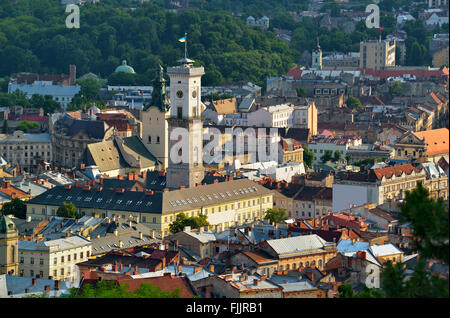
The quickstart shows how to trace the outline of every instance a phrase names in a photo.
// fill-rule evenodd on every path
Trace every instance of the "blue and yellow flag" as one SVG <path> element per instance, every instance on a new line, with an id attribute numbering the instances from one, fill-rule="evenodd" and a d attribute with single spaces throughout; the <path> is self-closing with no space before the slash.
<path id="1" fill-rule="evenodd" d="M 178 39 L 179 42 L 186 42 L 186 38 L 187 32 L 184 37 Z"/>

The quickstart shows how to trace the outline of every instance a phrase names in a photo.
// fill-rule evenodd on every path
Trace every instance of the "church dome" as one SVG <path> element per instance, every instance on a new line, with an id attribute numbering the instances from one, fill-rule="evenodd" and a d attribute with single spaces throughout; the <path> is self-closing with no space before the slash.
<path id="1" fill-rule="evenodd" d="M 123 60 L 122 63 L 122 65 L 118 66 L 115 70 L 116 74 L 118 72 L 132 73 L 133 75 L 135 72 L 133 68 L 127 64 L 126 60 Z"/>
<path id="2" fill-rule="evenodd" d="M 14 222 L 7 216 L 6 215 L 2 215 L 1 217 L 0 215 L 0 234 L 5 234 L 9 232 L 14 231 L 16 230 Z"/>

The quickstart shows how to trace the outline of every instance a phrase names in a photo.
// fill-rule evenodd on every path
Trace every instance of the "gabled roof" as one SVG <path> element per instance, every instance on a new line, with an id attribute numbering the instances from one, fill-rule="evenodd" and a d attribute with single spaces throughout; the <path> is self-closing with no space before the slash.
<path id="1" fill-rule="evenodd" d="M 449 132 L 448 128 L 442 128 L 438 129 L 435 129 L 418 132 L 413 133 L 420 138 L 424 138 L 427 145 L 427 153 L 426 151 L 427 156 L 430 156 L 438 154 L 444 154 L 449 153 Z"/>
<path id="2" fill-rule="evenodd" d="M 384 176 L 386 179 L 390 179 L 394 174 L 398 177 L 402 175 L 402 173 L 407 173 L 405 174 L 410 175 L 413 171 L 417 172 L 421 171 L 420 170 L 413 167 L 410 163 L 405 163 L 407 164 L 404 164 L 377 169 L 372 169 L 371 172 L 375 175 L 376 179 L 381 180 Z"/>
<path id="3" fill-rule="evenodd" d="M 327 245 L 327 242 L 317 235 L 313 234 L 313 235 L 298 236 L 294 237 L 280 239 L 268 240 L 267 243 L 281 258 L 285 254 L 289 254 L 306 252 L 311 250 L 322 249 Z"/>
<path id="4" fill-rule="evenodd" d="M 399 250 L 395 245 L 391 244 L 386 244 L 384 245 L 374 245 L 369 247 L 369 251 L 376 257 L 380 257 L 387 256 L 400 253 L 403 253 L 403 251 Z"/>

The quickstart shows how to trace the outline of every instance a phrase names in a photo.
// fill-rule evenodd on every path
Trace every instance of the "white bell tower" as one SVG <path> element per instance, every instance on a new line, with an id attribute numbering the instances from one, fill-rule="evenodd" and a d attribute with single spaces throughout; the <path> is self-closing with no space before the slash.
<path id="1" fill-rule="evenodd" d="M 181 65 L 167 68 L 167 73 L 170 78 L 170 115 L 168 119 L 169 127 L 169 165 L 167 171 L 167 186 L 170 188 L 179 188 L 180 186 L 193 187 L 204 179 L 204 169 L 202 161 L 203 125 L 201 118 L 201 78 L 204 73 L 204 67 L 193 67 L 193 60 L 186 58 L 178 61 Z M 188 138 L 188 142 L 184 148 L 177 152 L 179 155 L 183 155 L 187 160 L 181 162 L 173 162 L 174 158 L 171 154 L 171 150 L 178 141 L 170 138 L 172 131 L 177 128 L 181 128 L 185 129 Z"/>

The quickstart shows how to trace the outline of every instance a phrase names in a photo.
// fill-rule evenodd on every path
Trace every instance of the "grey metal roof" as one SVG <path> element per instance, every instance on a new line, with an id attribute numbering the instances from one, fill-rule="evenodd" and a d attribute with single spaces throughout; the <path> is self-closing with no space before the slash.
<path id="1" fill-rule="evenodd" d="M 277 254 L 281 255 L 285 254 L 289 254 L 302 252 L 306 252 L 312 250 L 321 249 L 325 247 L 328 243 L 316 234 L 306 235 L 280 239 L 268 240 L 267 242 Z"/>
<path id="2" fill-rule="evenodd" d="M 57 297 L 63 294 L 67 293 L 70 287 L 70 283 L 61 280 L 59 291 L 55 290 L 55 281 L 50 279 L 36 278 L 36 282 L 34 286 L 32 283 L 32 277 L 25 277 L 6 275 L 0 275 L 0 298 L 15 297 L 21 297 L 28 296 L 32 294 L 41 294 L 45 293 L 49 295 L 49 297 Z M 45 286 L 50 286 L 50 291 L 45 292 Z M 8 297 L 8 291 L 11 291 L 13 295 Z M 29 293 L 25 293 L 25 289 L 29 289 Z"/>

